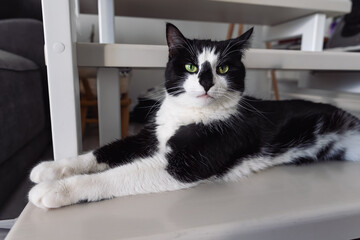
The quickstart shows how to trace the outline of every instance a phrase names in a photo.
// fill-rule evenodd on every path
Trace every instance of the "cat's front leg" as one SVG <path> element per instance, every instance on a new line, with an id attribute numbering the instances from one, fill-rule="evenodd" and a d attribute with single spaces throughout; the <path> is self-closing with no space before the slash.
<path id="1" fill-rule="evenodd" d="M 46 161 L 42 162 L 32 169 L 30 176 L 30 180 L 35 183 L 40 183 L 40 182 L 57 180 L 75 175 L 86 173 L 91 173 L 103 171 L 109 168 L 108 164 L 102 163 L 98 163 L 95 156 L 92 151 L 88 153 L 84 154 L 76 157 L 63 159 L 55 161 Z"/>
<path id="2" fill-rule="evenodd" d="M 49 161 L 43 162 L 38 165 L 31 171 L 30 180 L 36 183 L 61 179 L 76 175 L 94 173 L 103 171 L 111 167 L 114 167 L 130 163 L 137 158 L 151 156 L 157 149 L 157 141 L 154 132 L 155 125 L 148 125 L 137 135 L 125 138 L 121 140 L 115 141 L 96 150 L 76 157 L 58 160 L 56 161 Z"/>
<path id="3" fill-rule="evenodd" d="M 60 207 L 77 203 L 83 201 L 96 201 L 116 197 L 139 194 L 159 192 L 176 190 L 193 186 L 199 183 L 199 181 L 189 183 L 185 183 L 177 180 L 166 171 L 166 161 L 164 157 L 156 156 L 144 159 L 138 159 L 132 163 L 111 169 L 97 174 L 73 176 L 65 179 L 49 182 L 44 182 L 37 185 L 29 192 L 29 200 L 35 205 L 44 209 Z"/>

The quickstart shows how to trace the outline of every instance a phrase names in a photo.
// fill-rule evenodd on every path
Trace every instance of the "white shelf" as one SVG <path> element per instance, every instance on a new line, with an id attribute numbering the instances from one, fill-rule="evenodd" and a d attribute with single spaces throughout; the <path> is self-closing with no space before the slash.
<path id="1" fill-rule="evenodd" d="M 325 51 L 334 52 L 359 52 L 360 50 L 360 45 L 356 45 L 352 46 L 342 47 L 335 48 L 331 48 L 325 49 Z"/>
<path id="2" fill-rule="evenodd" d="M 271 69 L 294 70 L 360 70 L 360 53 L 332 52 L 311 52 L 286 50 L 249 49 L 245 56 L 244 63 L 248 69 Z M 168 60 L 168 51 L 167 46 L 157 45 L 114 44 L 78 43 L 77 46 L 77 58 L 78 66 L 97 67 L 129 67 L 152 68 L 164 68 Z"/>
<path id="3" fill-rule="evenodd" d="M 354 239 L 360 237 L 360 186 L 359 181 L 360 164 L 349 162 L 330 162 L 322 164 L 316 164 L 305 166 L 288 166 L 276 167 L 251 176 L 236 183 L 203 184 L 194 188 L 178 191 L 125 197 L 88 204 L 79 204 L 54 210 L 44 211 L 29 203 L 6 238 L 10 240 L 25 239 L 29 240 L 48 239 L 56 240 L 71 239 L 81 240 L 116 239 L 158 240 L 179 239 L 237 239 L 256 240 L 263 239 L 272 240 L 289 239 L 293 240 L 316 239 L 336 240 L 343 239 Z"/>
<path id="4" fill-rule="evenodd" d="M 351 2 L 348 0 L 257 0 L 153 0 L 149 1 L 129 0 L 115 0 L 115 15 L 120 16 L 173 19 L 203 21 L 227 22 L 257 24 L 266 25 L 272 25 L 281 23 L 316 13 L 323 13 L 330 17 L 346 14 L 351 10 Z M 97 0 L 80 0 L 80 12 L 87 14 L 97 14 Z"/>

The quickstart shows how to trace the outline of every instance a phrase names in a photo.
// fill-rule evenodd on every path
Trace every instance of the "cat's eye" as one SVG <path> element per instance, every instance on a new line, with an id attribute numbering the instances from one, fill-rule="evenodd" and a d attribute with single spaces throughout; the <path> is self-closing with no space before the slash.
<path id="1" fill-rule="evenodd" d="M 229 67 L 230 66 L 224 65 L 222 66 L 220 66 L 217 68 L 217 72 L 220 74 L 225 74 L 227 71 L 228 73 Z"/>
<path id="2" fill-rule="evenodd" d="M 186 64 L 185 67 L 186 70 L 191 73 L 195 73 L 198 69 L 197 66 L 196 66 L 192 64 Z"/>

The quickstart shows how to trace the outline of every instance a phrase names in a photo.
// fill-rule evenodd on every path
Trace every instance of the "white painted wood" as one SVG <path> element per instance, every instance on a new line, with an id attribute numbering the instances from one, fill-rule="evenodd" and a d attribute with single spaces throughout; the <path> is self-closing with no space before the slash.
<path id="1" fill-rule="evenodd" d="M 168 47 L 164 45 L 146 45 L 124 44 L 107 44 L 85 43 L 78 43 L 78 66 L 83 66 L 116 67 L 165 67 L 166 63 L 168 59 Z"/>
<path id="2" fill-rule="evenodd" d="M 292 98 L 299 99 L 303 99 L 315 102 L 327 103 L 343 109 L 348 111 L 356 115 L 354 116 L 360 117 L 360 97 L 359 99 L 360 86 L 356 86 L 355 82 L 358 82 L 359 74 L 355 80 L 355 72 L 339 72 L 334 73 L 330 74 L 326 71 L 321 72 L 317 72 L 313 75 L 322 74 L 326 75 L 322 78 L 325 79 L 333 74 L 338 77 L 335 81 L 331 81 L 336 77 L 332 77 L 330 80 L 329 86 L 325 85 L 326 88 L 310 88 L 312 89 L 299 87 L 297 82 L 293 81 L 281 80 L 279 82 L 279 89 L 282 99 L 287 99 Z M 338 76 L 342 73 L 347 77 L 347 75 L 353 75 L 354 77 L 353 82 L 347 81 L 348 79 L 343 79 Z M 344 82 L 344 85 L 348 85 L 348 90 L 340 84 Z M 340 87 L 334 86 L 334 82 L 341 86 Z M 350 88 L 354 92 L 349 92 Z M 356 88 L 352 89 L 351 85 Z M 317 82 L 315 78 L 315 83 Z"/>
<path id="3" fill-rule="evenodd" d="M 248 69 L 272 69 L 295 70 L 360 70 L 360 53 L 326 52 L 318 52 L 304 51 L 282 50 L 250 49 L 246 53 L 244 61 Z M 78 53 L 78 62 L 79 66 L 119 67 L 140 67 L 165 68 L 168 57 L 168 51 L 167 46 L 153 45 L 111 44 L 100 44 L 78 43 L 77 47 Z"/>
<path id="4" fill-rule="evenodd" d="M 264 6 L 276 6 L 286 8 L 312 9 L 317 9 L 323 11 L 347 11 L 349 10 L 348 6 L 349 2 L 348 0 L 330 0 L 332 1 L 326 0 L 301 0 L 303 1 L 295 0 L 240 0 L 216 0 L 214 1 L 221 2 L 232 2 L 240 4 L 250 4 Z"/>
<path id="5" fill-rule="evenodd" d="M 105 69 L 99 68 L 97 76 L 98 108 L 99 122 L 99 130 L 100 144 L 101 146 L 121 138 L 121 107 L 120 102 L 121 98 L 118 69 L 114 68 L 110 69 Z M 98 0 L 99 22 L 99 33 L 100 43 L 114 43 L 115 39 L 114 28 L 114 4 L 113 0 Z"/>
<path id="6" fill-rule="evenodd" d="M 298 19 L 288 22 L 273 26 L 267 27 L 265 31 L 266 41 L 271 41 L 285 39 L 287 38 L 300 37 L 302 38 L 301 50 L 306 51 L 322 51 L 323 47 L 323 42 L 325 30 L 325 24 L 326 16 L 323 14 L 315 14 L 313 15 Z"/>
<path id="7" fill-rule="evenodd" d="M 310 21 L 304 27 L 304 31 L 302 35 L 301 50 L 306 51 L 322 51 L 323 49 L 324 40 L 325 28 L 326 16 L 323 14 L 314 14 L 316 15 L 312 15 Z"/>
<path id="8" fill-rule="evenodd" d="M 179 191 L 125 197 L 93 203 L 75 205 L 47 211 L 37 208 L 33 204 L 28 204 L 9 234 L 7 240 L 15 240 L 19 239 L 34 240 L 49 239 L 53 240 L 74 239 L 78 240 L 121 239 L 157 239 L 180 239 L 225 240 L 229 239 L 254 240 L 325 240 L 356 239 L 360 237 L 360 230 L 359 226 L 360 218 L 360 164 L 352 162 L 328 162 L 321 164 L 313 164 L 305 166 L 286 166 L 276 167 L 260 172 L 238 182 L 232 183 L 203 184 L 193 188 Z"/>
<path id="9" fill-rule="evenodd" d="M 76 47 L 76 35 L 74 11 L 74 1 L 70 0 L 52 1 L 54 0 L 42 0 L 43 20 L 44 24 L 45 46 L 45 54 L 47 65 L 51 118 L 53 144 L 55 160 L 67 157 L 77 156 L 81 149 L 81 135 L 79 93 L 79 86 L 77 66 Z"/>
<path id="10" fill-rule="evenodd" d="M 350 52 L 354 51 L 355 52 L 359 52 L 360 50 L 360 45 L 356 45 L 354 46 L 341 47 L 335 48 L 330 48 L 323 50 L 326 51 L 342 52 Z"/>
<path id="11" fill-rule="evenodd" d="M 193 0 L 189 1 L 179 0 L 153 0 L 149 1 L 127 0 L 115 0 L 115 15 L 120 16 L 155 18 L 220 22 L 231 22 L 248 24 L 271 25 L 278 24 L 306 16 L 317 13 L 321 13 L 329 16 L 337 16 L 347 14 L 351 9 L 351 0 L 253 0 Z M 80 0 L 82 13 L 93 14 L 97 14 L 97 0 Z"/>
<path id="12" fill-rule="evenodd" d="M 78 18 L 80 14 L 80 4 L 79 0 L 73 0 L 74 2 L 74 9 L 76 18 Z"/>
<path id="13" fill-rule="evenodd" d="M 120 94 L 120 84 L 118 70 L 114 68 L 99 68 L 97 74 L 98 109 L 99 119 L 99 134 L 100 146 L 121 138 L 121 120 L 120 111 L 121 107 L 120 102 L 121 101 Z"/>
<path id="14" fill-rule="evenodd" d="M 115 38 L 114 35 L 114 1 L 112 0 L 98 0 L 98 5 L 99 25 L 99 33 L 100 43 L 114 43 Z"/>

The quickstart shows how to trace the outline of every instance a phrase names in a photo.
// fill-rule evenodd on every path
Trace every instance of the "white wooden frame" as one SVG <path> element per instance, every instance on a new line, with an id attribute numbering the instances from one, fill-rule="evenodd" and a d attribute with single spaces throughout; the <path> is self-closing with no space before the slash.
<path id="1" fill-rule="evenodd" d="M 265 35 L 266 37 L 266 41 L 271 41 L 300 36 L 302 38 L 301 45 L 301 51 L 323 51 L 323 42 L 325 30 L 325 24 L 326 18 L 325 14 L 314 14 L 309 16 L 308 16 L 278 25 L 267 27 Z"/>
<path id="2" fill-rule="evenodd" d="M 101 146 L 121 138 L 121 106 L 120 102 L 121 100 L 119 76 L 118 69 L 116 68 L 99 68 L 97 74 L 97 86 L 99 126 L 99 141 Z M 99 22 L 99 33 L 100 43 L 115 43 L 114 24 L 114 0 L 98 0 Z"/>
<path id="3" fill-rule="evenodd" d="M 80 108 L 79 84 L 78 77 L 76 49 L 75 8 L 74 1 L 70 0 L 61 0 L 57 1 L 49 0 L 42 0 L 43 17 L 45 41 L 45 55 L 47 66 L 51 118 L 54 158 L 59 159 L 67 157 L 75 156 L 80 152 L 82 147 L 81 140 Z"/>

